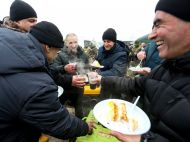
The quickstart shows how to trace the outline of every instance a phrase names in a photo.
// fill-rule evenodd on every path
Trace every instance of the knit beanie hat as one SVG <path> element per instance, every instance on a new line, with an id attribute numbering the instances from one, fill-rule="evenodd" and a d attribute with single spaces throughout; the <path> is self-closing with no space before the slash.
<path id="1" fill-rule="evenodd" d="M 58 48 L 63 48 L 64 44 L 63 37 L 61 33 L 57 27 L 57 26 L 52 23 L 45 21 L 43 21 L 36 24 L 37 25 L 32 26 L 29 32 L 40 42 L 48 45 L 51 47 Z"/>
<path id="2" fill-rule="evenodd" d="M 115 30 L 113 28 L 109 28 L 103 33 L 102 40 L 110 40 L 114 42 L 116 42 L 117 38 L 117 34 Z"/>
<path id="3" fill-rule="evenodd" d="M 190 21 L 190 0 L 159 0 L 156 6 L 155 11 L 156 12 L 158 10 L 163 11 L 168 13 L 185 21 Z"/>
<path id="4" fill-rule="evenodd" d="M 20 20 L 34 17 L 37 18 L 37 15 L 35 11 L 30 5 L 23 1 L 19 0 L 15 0 L 11 5 L 10 10 L 10 20 L 14 21 L 18 21 Z"/>

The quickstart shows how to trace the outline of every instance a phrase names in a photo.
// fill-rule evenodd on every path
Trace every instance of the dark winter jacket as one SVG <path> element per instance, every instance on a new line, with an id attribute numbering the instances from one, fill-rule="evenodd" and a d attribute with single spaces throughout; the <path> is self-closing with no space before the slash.
<path id="1" fill-rule="evenodd" d="M 114 89 L 118 92 L 124 92 L 128 94 L 136 96 L 139 95 L 144 98 L 144 110 L 150 118 L 151 124 L 151 130 L 154 134 L 152 135 L 152 139 L 147 140 L 153 142 L 168 142 L 166 141 L 175 142 L 188 142 L 190 137 L 189 135 L 190 129 L 190 52 L 180 57 L 172 60 L 168 60 L 164 61 L 161 65 L 155 68 L 149 76 L 140 78 L 130 79 L 112 77 L 108 78 L 102 78 L 102 87 L 110 90 Z"/>
<path id="2" fill-rule="evenodd" d="M 50 76 L 47 69 L 47 62 L 43 53 L 41 45 L 34 37 L 29 34 L 23 33 L 18 32 L 4 28 L 0 28 L 0 142 L 38 142 L 39 137 L 41 132 L 63 139 L 87 134 L 88 130 L 88 125 L 81 120 L 69 114 L 65 107 L 61 105 L 57 96 L 57 87 L 53 80 Z"/>
<path id="3" fill-rule="evenodd" d="M 104 46 L 101 46 L 98 51 L 98 55 L 96 59 L 97 59 L 100 64 L 104 66 L 104 68 L 100 69 L 100 74 L 103 76 L 124 76 L 126 75 L 127 61 L 127 55 L 125 45 L 123 42 L 119 41 L 117 41 L 112 49 L 108 51 L 105 50 Z"/>

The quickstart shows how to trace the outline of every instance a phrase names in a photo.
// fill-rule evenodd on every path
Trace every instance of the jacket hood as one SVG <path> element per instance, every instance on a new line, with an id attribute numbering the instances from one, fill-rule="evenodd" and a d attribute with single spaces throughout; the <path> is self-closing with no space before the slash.
<path id="1" fill-rule="evenodd" d="M 33 36 L 27 33 L 23 33 L 9 29 L 5 28 L 0 28 L 0 62 L 0 74 L 7 74 L 14 73 L 25 72 L 29 70 L 43 69 L 45 67 L 46 61 L 41 45 Z"/>

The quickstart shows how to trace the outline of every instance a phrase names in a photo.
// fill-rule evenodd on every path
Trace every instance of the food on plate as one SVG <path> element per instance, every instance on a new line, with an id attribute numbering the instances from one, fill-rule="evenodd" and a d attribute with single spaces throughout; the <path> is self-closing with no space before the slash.
<path id="1" fill-rule="evenodd" d="M 96 60 L 91 64 L 91 66 L 99 68 L 103 68 L 103 66 L 101 66 L 99 62 Z"/>
<path id="2" fill-rule="evenodd" d="M 127 112 L 125 103 L 123 103 L 117 104 L 112 101 L 108 102 L 108 108 L 109 106 L 108 113 L 108 118 L 109 118 L 113 121 L 123 120 L 124 121 L 128 122 Z"/>
<path id="3" fill-rule="evenodd" d="M 120 120 L 124 120 L 124 121 L 128 122 L 127 111 L 125 103 L 121 103 L 120 105 L 119 103 L 119 108 L 120 112 L 119 110 L 120 114 L 119 117 L 120 115 Z"/>
<path id="4" fill-rule="evenodd" d="M 109 117 L 112 121 L 116 121 L 118 118 L 118 106 L 112 101 L 111 100 L 108 104 L 109 109 L 108 112 L 108 119 Z"/>
<path id="5" fill-rule="evenodd" d="M 130 120 L 129 118 L 129 123 L 130 129 L 133 133 L 138 127 L 138 122 L 135 118 L 131 118 Z"/>
<path id="6" fill-rule="evenodd" d="M 106 120 L 110 121 L 111 119 L 111 121 L 123 123 L 125 125 L 126 122 L 129 126 L 129 130 L 132 132 L 134 132 L 138 127 L 138 120 L 136 118 L 130 117 L 127 115 L 127 108 L 125 103 L 115 103 L 114 101 L 110 101 L 109 103 L 108 101 L 108 113 L 107 117 L 108 119 Z"/>
<path id="7" fill-rule="evenodd" d="M 131 135 L 140 135 L 145 133 L 150 129 L 151 125 L 150 121 L 148 117 L 144 111 L 137 106 L 133 105 L 135 104 L 124 100 L 118 99 L 106 99 L 96 104 L 93 110 L 93 114 L 97 121 L 110 130 L 115 131 L 117 131 L 124 134 Z M 122 115 L 124 114 L 128 119 L 128 121 L 126 121 L 125 117 L 120 117 L 121 113 Z M 126 112 L 122 114 L 121 112 Z"/>

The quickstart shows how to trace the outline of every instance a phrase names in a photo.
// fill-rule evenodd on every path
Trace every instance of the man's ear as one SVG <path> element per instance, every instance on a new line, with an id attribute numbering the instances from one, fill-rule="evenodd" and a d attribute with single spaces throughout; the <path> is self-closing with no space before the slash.
<path id="1" fill-rule="evenodd" d="M 50 47 L 47 45 L 45 45 L 43 46 L 46 53 L 49 53 L 50 51 Z"/>

